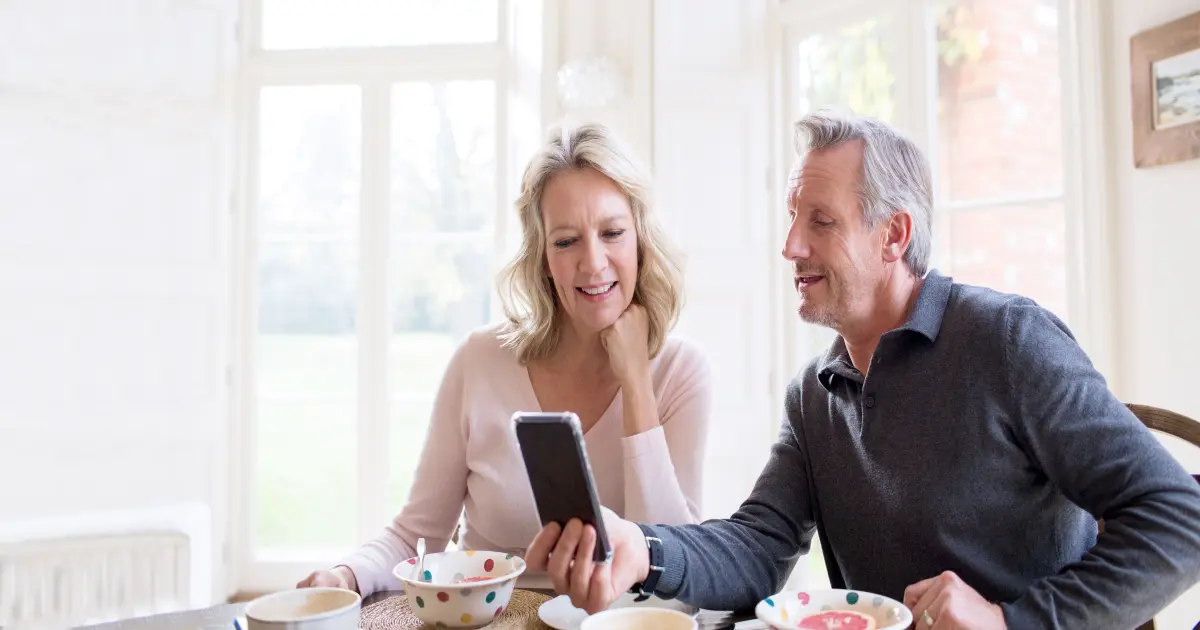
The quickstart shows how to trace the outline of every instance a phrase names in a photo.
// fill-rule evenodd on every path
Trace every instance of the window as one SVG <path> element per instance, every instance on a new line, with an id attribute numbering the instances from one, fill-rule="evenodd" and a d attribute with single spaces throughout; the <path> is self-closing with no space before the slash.
<path id="1" fill-rule="evenodd" d="M 497 42 L 499 33 L 499 0 L 348 0 L 341 2 L 326 0 L 262 0 L 261 48 L 269 50 L 402 46 Z"/>
<path id="2" fill-rule="evenodd" d="M 899 3 L 883 0 L 864 0 L 833 9 L 795 0 L 782 0 L 774 17 L 782 45 L 782 130 L 790 130 L 790 122 L 819 107 L 831 106 L 877 117 L 898 127 L 927 151 L 934 173 L 935 199 L 934 267 L 959 281 L 1027 295 L 1071 323 L 1072 286 L 1081 291 L 1068 272 L 1081 267 L 1070 260 L 1068 229 L 1070 213 L 1078 213 L 1065 193 L 1064 111 L 1070 111 L 1062 95 L 1063 73 L 1059 47 L 1060 17 L 1068 15 L 1069 0 L 921 0 Z M 796 351 L 790 370 L 798 370 L 832 341 L 835 332 L 794 321 L 784 329 Z M 818 540 L 799 574 L 810 584 L 825 584 L 826 571 Z M 781 169 L 790 168 L 794 155 L 790 141 L 782 146 Z"/>
<path id="3" fill-rule="evenodd" d="M 443 370 L 456 346 L 470 330 L 494 319 L 493 279 L 501 261 L 513 174 L 506 162 L 512 108 L 504 73 L 511 58 L 503 15 L 520 0 L 253 0 L 243 10 L 245 156 L 242 178 L 246 203 L 243 274 L 249 278 L 240 343 L 249 388 L 240 395 L 243 454 L 239 588 L 246 590 L 286 588 L 315 568 L 323 568 L 379 532 L 406 500 Z"/>
<path id="4" fill-rule="evenodd" d="M 815 33 L 800 37 L 791 48 L 794 55 L 794 73 L 792 78 L 796 86 L 796 108 L 801 112 L 808 112 L 824 106 L 839 106 L 889 122 L 895 121 L 895 45 L 888 38 L 890 24 L 884 20 L 871 18 L 839 28 L 829 33 Z"/>
<path id="5" fill-rule="evenodd" d="M 256 500 L 254 541 L 264 549 L 346 546 L 355 539 L 356 470 L 347 464 L 356 460 L 358 330 L 356 325 L 360 246 L 358 225 L 361 212 L 361 90 L 356 86 L 263 86 L 259 92 L 259 202 L 257 328 L 255 347 Z M 311 518 L 314 503 L 326 506 L 323 519 Z"/>
<path id="6" fill-rule="evenodd" d="M 391 460 L 386 504 L 399 507 L 406 499 L 439 379 L 458 341 L 471 329 L 489 320 L 494 261 L 491 238 L 497 212 L 495 86 L 493 81 L 461 81 L 440 84 L 420 83 L 399 84 L 392 89 L 393 124 L 392 129 L 391 243 L 389 377 L 390 420 L 392 429 Z"/>
<path id="7" fill-rule="evenodd" d="M 935 213 L 938 223 L 938 265 L 958 280 L 1027 295 L 1068 321 L 1067 268 L 1061 80 L 1058 46 L 1058 0 L 955 0 L 936 4 L 936 154 Z"/>

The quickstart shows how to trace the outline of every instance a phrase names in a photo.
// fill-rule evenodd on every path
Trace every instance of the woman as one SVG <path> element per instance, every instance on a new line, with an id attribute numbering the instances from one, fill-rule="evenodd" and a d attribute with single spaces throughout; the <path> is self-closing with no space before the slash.
<path id="1" fill-rule="evenodd" d="M 697 348 L 668 335 L 682 303 L 680 266 L 651 215 L 647 178 L 626 156 L 608 130 L 598 124 L 554 131 L 526 168 L 517 208 L 524 235 L 520 251 L 498 278 L 506 322 L 474 331 L 457 349 L 443 377 L 409 500 L 385 531 L 332 569 L 314 572 L 297 586 L 341 586 L 368 595 L 379 590 L 400 588 L 391 569 L 413 555 L 417 539 L 424 536 L 430 553 L 446 548 L 461 514 L 460 548 L 502 550 L 521 555 L 540 527 L 510 417 L 517 411 L 573 411 L 580 419 L 600 502 L 626 518 L 641 522 L 681 524 L 700 521 L 701 469 L 711 405 L 709 366 Z"/>

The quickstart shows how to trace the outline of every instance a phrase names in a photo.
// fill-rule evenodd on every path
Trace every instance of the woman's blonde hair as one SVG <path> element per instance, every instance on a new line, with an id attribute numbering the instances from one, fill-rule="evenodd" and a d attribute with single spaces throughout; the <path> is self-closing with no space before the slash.
<path id="1" fill-rule="evenodd" d="M 651 212 L 649 177 L 628 156 L 618 139 L 603 125 L 591 123 L 577 126 L 559 125 L 549 131 L 546 142 L 528 163 L 523 175 L 521 193 L 515 205 L 522 229 L 522 242 L 515 257 L 498 275 L 499 298 L 507 320 L 501 332 L 502 345 L 516 351 L 521 363 L 547 358 L 556 351 L 560 342 L 563 322 L 552 280 L 546 272 L 546 235 L 540 203 L 547 184 L 562 171 L 592 168 L 611 180 L 627 195 L 637 235 L 637 278 L 632 302 L 645 308 L 649 323 L 648 350 L 652 359 L 660 352 L 682 309 L 682 258 L 668 241 Z"/>

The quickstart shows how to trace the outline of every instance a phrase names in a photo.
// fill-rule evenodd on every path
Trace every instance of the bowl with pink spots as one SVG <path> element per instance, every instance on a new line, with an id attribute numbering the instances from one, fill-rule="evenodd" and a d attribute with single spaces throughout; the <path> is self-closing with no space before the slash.
<path id="1" fill-rule="evenodd" d="M 418 576 L 417 559 L 411 558 L 399 563 L 392 572 L 404 585 L 405 595 L 413 613 L 426 625 L 444 628 L 477 628 L 487 625 L 500 616 L 508 605 L 518 577 L 525 571 L 526 565 L 522 558 L 502 552 L 461 550 L 425 554 L 423 571 Z"/>
<path id="2" fill-rule="evenodd" d="M 756 617 L 775 630 L 904 630 L 912 626 L 913 614 L 903 603 L 888 597 L 863 591 L 835 589 L 784 590 L 760 601 L 755 608 Z"/>

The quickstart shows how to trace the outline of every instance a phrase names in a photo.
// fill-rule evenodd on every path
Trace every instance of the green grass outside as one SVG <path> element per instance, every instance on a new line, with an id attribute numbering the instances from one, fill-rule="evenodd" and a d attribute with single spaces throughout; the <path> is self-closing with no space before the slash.
<path id="1" fill-rule="evenodd" d="M 354 337 L 287 335 L 260 336 L 258 383 L 260 400 L 257 411 L 256 546 L 262 548 L 331 547 L 349 549 L 359 543 L 357 532 L 357 343 Z M 407 496 L 428 423 L 432 402 L 446 365 L 459 339 L 452 335 L 416 333 L 394 335 L 390 349 L 389 378 L 392 394 L 388 514 L 397 512 Z M 403 403 L 401 396 L 419 401 Z"/>

